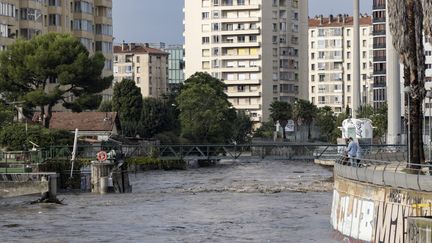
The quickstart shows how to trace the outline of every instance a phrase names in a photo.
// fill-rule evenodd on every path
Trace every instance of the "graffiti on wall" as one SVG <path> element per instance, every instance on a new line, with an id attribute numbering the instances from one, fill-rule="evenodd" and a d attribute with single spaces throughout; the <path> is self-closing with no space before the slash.
<path id="1" fill-rule="evenodd" d="M 333 228 L 338 231 L 347 236 L 357 239 L 365 241 L 372 241 L 373 233 L 374 209 L 375 209 L 373 201 L 363 199 L 354 197 L 347 195 L 342 196 L 335 190 L 334 190 L 332 211 L 331 216 Z"/>
<path id="2" fill-rule="evenodd" d="M 399 243 L 403 243 L 406 236 L 407 223 L 406 218 L 410 216 L 431 216 L 432 206 L 432 200 L 428 200 L 419 196 L 418 193 L 391 189 L 381 191 L 386 194 L 381 197 L 385 200 L 375 201 L 361 198 L 362 195 L 355 196 L 341 193 L 334 189 L 331 217 L 331 222 L 334 229 L 351 238 L 368 242 L 377 242 L 382 243 L 386 242 Z M 430 207 L 420 207 L 414 208 L 413 205 L 431 205 Z"/>
<path id="3" fill-rule="evenodd" d="M 417 204 L 426 203 L 426 201 L 417 194 L 413 194 L 408 192 L 394 189 L 390 189 L 386 195 L 385 202 L 379 202 L 377 206 L 377 218 L 375 230 L 375 238 L 374 242 L 382 243 L 386 242 L 403 243 L 406 235 L 405 234 L 407 227 L 406 218 L 410 216 L 426 216 L 431 215 L 430 208 L 419 208 L 415 209 L 411 206 Z"/>

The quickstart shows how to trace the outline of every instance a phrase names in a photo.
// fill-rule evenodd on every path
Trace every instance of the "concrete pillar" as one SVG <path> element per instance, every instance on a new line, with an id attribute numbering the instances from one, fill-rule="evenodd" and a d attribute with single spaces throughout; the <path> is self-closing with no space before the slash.
<path id="1" fill-rule="evenodd" d="M 106 194 L 108 191 L 108 177 L 101 177 L 100 180 L 100 194 Z"/>
<path id="2" fill-rule="evenodd" d="M 393 45 L 393 38 L 389 30 L 389 22 L 387 19 L 386 26 L 386 59 L 387 57 L 386 65 L 387 75 L 386 86 L 388 110 L 388 123 L 387 144 L 396 144 L 401 143 L 400 139 L 401 129 L 401 101 L 400 66 L 399 57 Z"/>
<path id="3" fill-rule="evenodd" d="M 353 42 L 353 76 L 352 81 L 353 79 L 352 91 L 353 89 L 352 98 L 352 118 L 356 118 L 357 114 L 356 113 L 361 104 L 361 92 L 360 57 L 360 33 L 359 14 L 360 16 L 359 9 L 359 0 L 354 0 L 354 7 L 353 20 L 354 28 L 353 32 L 354 37 Z"/>

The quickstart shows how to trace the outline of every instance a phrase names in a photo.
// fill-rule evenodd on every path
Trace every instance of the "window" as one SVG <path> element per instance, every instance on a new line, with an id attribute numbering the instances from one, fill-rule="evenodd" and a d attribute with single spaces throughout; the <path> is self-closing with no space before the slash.
<path id="1" fill-rule="evenodd" d="M 48 18 L 49 22 L 49 25 L 52 26 L 61 26 L 61 15 L 57 14 L 49 14 Z"/>
<path id="2" fill-rule="evenodd" d="M 202 37 L 202 44 L 209 44 L 210 42 L 210 38 L 208 37 Z"/>
<path id="3" fill-rule="evenodd" d="M 204 20 L 205 19 L 209 19 L 209 12 L 202 12 L 202 19 Z"/>
<path id="4" fill-rule="evenodd" d="M 86 1 L 75 1 L 74 4 L 74 11 L 78 13 L 84 13 L 93 14 L 93 4 L 90 3 Z"/>

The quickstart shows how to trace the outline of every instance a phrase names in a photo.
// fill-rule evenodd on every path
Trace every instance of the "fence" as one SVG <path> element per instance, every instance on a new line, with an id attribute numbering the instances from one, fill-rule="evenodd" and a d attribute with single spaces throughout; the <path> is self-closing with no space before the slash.
<path id="1" fill-rule="evenodd" d="M 334 171 L 335 175 L 345 178 L 381 186 L 389 186 L 395 188 L 400 188 L 432 192 L 432 165 L 428 163 L 426 164 L 417 164 L 394 160 L 388 161 L 369 159 L 357 159 L 351 160 L 345 157 L 341 157 L 335 162 Z"/>

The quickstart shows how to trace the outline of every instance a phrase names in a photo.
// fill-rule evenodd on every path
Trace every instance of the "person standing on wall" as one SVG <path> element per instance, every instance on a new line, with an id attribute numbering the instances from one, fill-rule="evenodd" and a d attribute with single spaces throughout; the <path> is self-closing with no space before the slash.
<path id="1" fill-rule="evenodd" d="M 350 160 L 351 165 L 353 166 L 357 166 L 357 160 L 356 158 L 358 150 L 358 144 L 354 141 L 352 137 L 349 138 L 349 143 L 347 149 L 347 153 Z"/>

